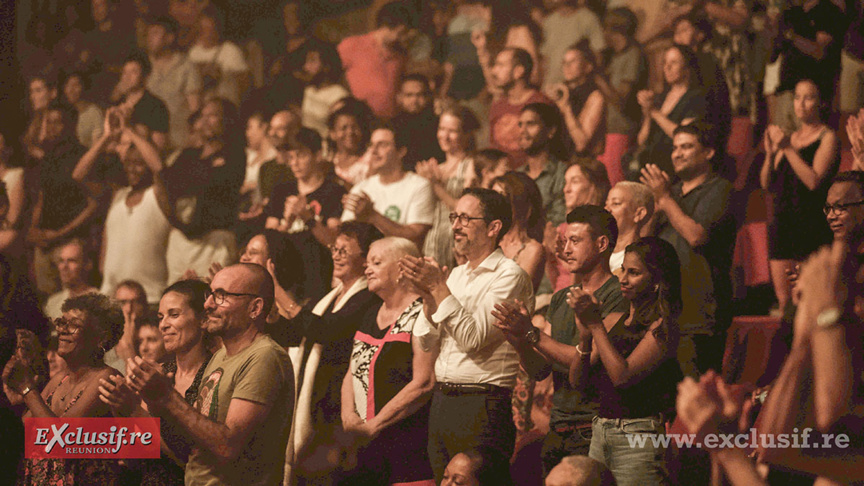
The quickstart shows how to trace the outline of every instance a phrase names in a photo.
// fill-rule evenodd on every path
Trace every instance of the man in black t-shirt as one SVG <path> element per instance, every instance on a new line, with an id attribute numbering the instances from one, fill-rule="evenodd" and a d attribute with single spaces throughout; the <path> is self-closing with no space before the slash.
<path id="1" fill-rule="evenodd" d="M 274 188 L 265 211 L 267 216 L 266 227 L 288 233 L 310 232 L 322 245 L 327 246 L 333 243 L 342 211 L 341 200 L 346 191 L 334 179 L 332 175 L 327 173 L 321 157 L 321 137 L 316 131 L 302 126 L 295 137 L 287 143 L 279 146 L 280 156 L 286 158 L 288 165 L 296 179 L 281 183 Z"/>
<path id="2" fill-rule="evenodd" d="M 403 77 L 396 98 L 399 114 L 393 119 L 392 124 L 397 130 L 405 133 L 409 141 L 407 145 L 408 150 L 403 159 L 403 166 L 406 171 L 413 171 L 418 162 L 434 158 L 440 162 L 444 161 L 445 155 L 439 146 L 436 134 L 439 120 L 433 109 L 430 85 L 428 79 L 420 74 L 411 74 Z"/>

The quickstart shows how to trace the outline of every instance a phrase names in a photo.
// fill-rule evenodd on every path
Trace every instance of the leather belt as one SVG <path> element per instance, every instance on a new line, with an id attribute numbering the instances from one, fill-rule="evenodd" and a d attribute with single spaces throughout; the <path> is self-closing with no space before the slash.
<path id="1" fill-rule="evenodd" d="M 499 396 L 506 396 L 508 397 L 512 395 L 512 390 L 494 385 L 488 384 L 474 384 L 448 383 L 436 383 L 435 390 L 447 396 L 478 395 L 485 394 Z"/>

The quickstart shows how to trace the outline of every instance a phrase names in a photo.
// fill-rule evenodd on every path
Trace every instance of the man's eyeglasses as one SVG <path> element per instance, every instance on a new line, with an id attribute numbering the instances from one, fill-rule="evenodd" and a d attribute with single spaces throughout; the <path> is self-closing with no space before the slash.
<path id="1" fill-rule="evenodd" d="M 458 219 L 461 226 L 465 226 L 469 224 L 473 220 L 483 220 L 486 218 L 480 217 L 472 217 L 464 213 L 460 214 L 454 212 L 449 213 L 449 220 L 452 225 Z"/>
<path id="2" fill-rule="evenodd" d="M 246 293 L 235 293 L 226 291 L 223 289 L 212 290 L 207 291 L 205 296 L 205 300 L 212 296 L 215 304 L 217 305 L 221 305 L 224 303 L 226 296 L 233 296 L 238 297 L 243 296 L 258 297 L 258 294 Z"/>
<path id="3" fill-rule="evenodd" d="M 856 206 L 864 205 L 864 200 L 853 202 L 848 203 L 826 204 L 823 207 L 823 212 L 827 217 L 832 211 L 839 215 L 844 214 L 848 211 L 848 208 Z"/>
<path id="4" fill-rule="evenodd" d="M 85 327 L 84 324 L 79 321 L 69 321 L 63 318 L 58 318 L 54 320 L 54 325 L 58 333 L 66 333 L 74 335 L 79 333 Z"/>
<path id="5" fill-rule="evenodd" d="M 329 248 L 331 252 L 332 257 L 335 258 L 338 256 L 340 258 L 344 258 L 350 255 L 352 253 L 346 248 L 339 248 L 335 246 L 330 246 Z"/>

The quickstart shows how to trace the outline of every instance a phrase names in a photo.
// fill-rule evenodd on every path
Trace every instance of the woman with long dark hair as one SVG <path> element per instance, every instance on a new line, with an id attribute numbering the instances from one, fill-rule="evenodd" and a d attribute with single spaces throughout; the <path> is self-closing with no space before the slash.
<path id="1" fill-rule="evenodd" d="M 597 302 L 591 295 L 575 287 L 568 296 L 568 303 L 574 310 L 580 337 L 576 357 L 570 367 L 570 384 L 583 390 L 590 382 L 596 390 L 599 402 L 598 414 L 593 421 L 590 457 L 607 465 L 620 485 L 668 484 L 662 447 L 648 440 L 643 447 L 632 447 L 627 439 L 630 434 L 661 434 L 665 432 L 663 416 L 674 408 L 676 386 L 682 377 L 676 357 L 678 342 L 677 318 L 682 308 L 680 263 L 675 249 L 665 240 L 649 237 L 630 244 L 625 251 L 621 292 L 630 302 L 630 310 L 622 314 L 614 313 L 601 321 Z"/>

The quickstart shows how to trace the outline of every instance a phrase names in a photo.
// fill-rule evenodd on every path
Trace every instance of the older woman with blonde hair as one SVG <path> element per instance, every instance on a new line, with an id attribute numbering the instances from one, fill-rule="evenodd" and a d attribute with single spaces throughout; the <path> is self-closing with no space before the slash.
<path id="1" fill-rule="evenodd" d="M 395 484 L 404 483 L 435 486 L 427 451 L 429 401 L 435 380 L 434 373 L 435 352 L 424 350 L 414 333 L 414 325 L 423 310 L 423 303 L 415 289 L 402 281 L 398 260 L 407 255 L 419 258 L 421 253 L 412 242 L 404 238 L 386 237 L 371 244 L 368 254 L 365 273 L 369 290 L 380 297 L 384 303 L 373 308 L 362 317 L 355 335 L 350 365 L 343 382 L 342 393 L 342 422 L 346 431 L 355 432 L 363 444 L 358 454 L 357 465 L 347 484 Z"/>

